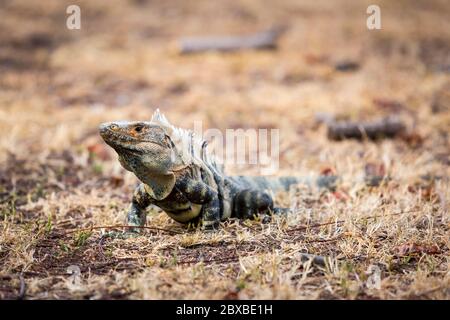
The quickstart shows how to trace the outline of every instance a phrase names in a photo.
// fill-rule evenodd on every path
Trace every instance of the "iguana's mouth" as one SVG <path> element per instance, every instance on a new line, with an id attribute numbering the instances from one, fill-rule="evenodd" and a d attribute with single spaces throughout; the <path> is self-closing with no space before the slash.
<path id="1" fill-rule="evenodd" d="M 114 131 L 108 128 L 101 128 L 100 130 L 100 134 L 105 141 L 108 142 L 112 143 L 123 142 L 134 142 L 138 143 L 139 142 L 144 142 L 142 141 L 129 135 L 124 134 L 116 131 Z"/>
<path id="2" fill-rule="evenodd" d="M 100 127 L 100 134 L 104 141 L 108 144 L 112 146 L 117 146 L 121 148 L 126 149 L 137 151 L 142 150 L 136 144 L 143 143 L 150 143 L 165 148 L 165 146 L 156 142 L 143 139 L 139 139 L 130 135 L 124 134 L 119 131 L 115 131 L 107 127 Z"/>

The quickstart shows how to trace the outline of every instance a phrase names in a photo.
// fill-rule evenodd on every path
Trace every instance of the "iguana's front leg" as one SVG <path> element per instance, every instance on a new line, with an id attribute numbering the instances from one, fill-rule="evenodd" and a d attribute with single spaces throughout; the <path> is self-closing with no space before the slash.
<path id="1" fill-rule="evenodd" d="M 152 200 L 146 191 L 145 192 L 144 184 L 141 183 L 135 190 L 133 196 L 132 202 L 127 215 L 127 225 L 132 226 L 144 226 L 146 222 L 146 213 L 145 209 L 151 204 Z M 141 231 L 141 228 L 129 228 L 128 231 L 138 233 Z"/>
<path id="2" fill-rule="evenodd" d="M 217 192 L 215 191 L 209 186 L 205 182 L 195 180 L 185 177 L 178 179 L 175 186 L 185 195 L 187 199 L 193 203 L 198 204 L 204 204 L 212 200 L 217 196 Z"/>
<path id="3" fill-rule="evenodd" d="M 218 195 L 219 194 L 204 182 L 191 179 L 186 177 L 177 181 L 176 186 L 186 197 L 190 202 L 198 204 L 202 204 L 202 213 L 201 222 L 202 226 L 206 229 L 213 229 L 217 228 L 220 222 L 220 201 Z"/>

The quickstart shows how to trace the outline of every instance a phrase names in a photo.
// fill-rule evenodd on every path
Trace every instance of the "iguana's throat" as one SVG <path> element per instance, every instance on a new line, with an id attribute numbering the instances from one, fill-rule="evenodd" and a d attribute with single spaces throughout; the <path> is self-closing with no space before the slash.
<path id="1" fill-rule="evenodd" d="M 152 198 L 159 201 L 165 199 L 170 194 L 173 189 L 175 185 L 176 180 L 175 175 L 172 173 L 165 175 L 158 175 L 160 176 L 155 175 L 143 178 L 138 178 L 143 182 L 145 186 L 144 186 L 146 191 L 150 196 Z"/>
<path id="2" fill-rule="evenodd" d="M 151 197 L 156 200 L 161 200 L 167 197 L 174 188 L 176 180 L 174 173 L 171 171 L 169 166 L 159 166 L 155 167 L 152 162 L 148 163 L 149 159 L 145 157 L 120 155 L 119 160 L 122 165 L 125 169 L 134 173 L 139 180 L 145 184 L 146 190 Z"/>

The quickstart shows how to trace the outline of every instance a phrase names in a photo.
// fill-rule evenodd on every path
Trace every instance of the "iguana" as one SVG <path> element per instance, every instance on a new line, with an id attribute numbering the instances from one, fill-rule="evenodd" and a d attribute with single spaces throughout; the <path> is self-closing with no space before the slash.
<path id="1" fill-rule="evenodd" d="M 141 182 L 134 192 L 127 218 L 128 226 L 145 226 L 146 216 L 145 209 L 152 204 L 158 206 L 172 218 L 181 223 L 194 223 L 206 229 L 216 229 L 220 222 L 230 217 L 251 218 L 258 214 L 268 215 L 279 212 L 283 212 L 288 209 L 275 208 L 270 191 L 288 190 L 290 186 L 300 182 L 299 178 L 291 177 L 269 178 L 265 177 L 233 176 L 226 176 L 222 169 L 208 152 L 206 141 L 196 138 L 192 131 L 174 127 L 158 109 L 153 115 L 151 121 L 125 121 L 104 123 L 100 125 L 99 132 L 104 141 L 117 152 L 121 165 L 127 170 L 133 172 Z M 333 185 L 335 177 L 323 176 L 315 182 L 320 186 L 328 187 Z M 138 227 L 131 230 L 139 231 Z"/>

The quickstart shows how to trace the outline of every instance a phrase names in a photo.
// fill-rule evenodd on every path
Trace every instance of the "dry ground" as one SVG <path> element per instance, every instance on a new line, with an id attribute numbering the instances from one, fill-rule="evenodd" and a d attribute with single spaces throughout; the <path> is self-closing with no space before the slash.
<path id="1" fill-rule="evenodd" d="M 2 1 L 0 3 L 0 299 L 122 298 L 167 299 L 190 298 L 262 299 L 450 299 L 449 248 L 450 81 L 450 7 L 447 1 L 377 1 L 382 9 L 382 31 L 368 31 L 365 26 L 367 4 L 362 1 L 202 1 L 76 1 L 82 9 L 82 30 L 70 31 L 65 28 L 65 8 L 71 1 Z M 303 189 L 295 194 L 280 194 L 278 204 L 294 206 L 296 213 L 264 225 L 257 221 L 227 221 L 216 234 L 188 230 L 155 209 L 150 210 L 148 225 L 160 229 L 146 229 L 145 236 L 126 240 L 101 238 L 104 230 L 84 228 L 122 224 L 136 179 L 121 169 L 113 153 L 101 141 L 96 130 L 100 122 L 121 119 L 148 119 L 157 106 L 177 125 L 190 128 L 195 120 L 203 121 L 205 128 L 281 128 L 280 175 L 334 171 L 344 179 L 334 194 Z M 277 50 L 179 56 L 173 42 L 182 35 L 247 33 L 282 24 L 288 27 Z M 406 138 L 380 141 L 327 141 L 325 128 L 313 120 L 317 111 L 357 119 L 396 113 L 406 122 L 411 133 Z M 367 165 L 386 171 L 392 179 L 378 188 L 368 188 L 357 182 Z M 300 251 L 332 257 L 331 264 L 323 269 L 300 262 Z M 338 73 L 333 66 L 343 60 L 359 62 L 359 70 Z M 366 283 L 377 267 L 381 272 L 380 288 L 369 287 Z M 73 264 L 81 270 L 80 283 L 74 282 L 66 269 Z M 256 168 L 229 168 L 230 173 L 255 174 Z"/>

